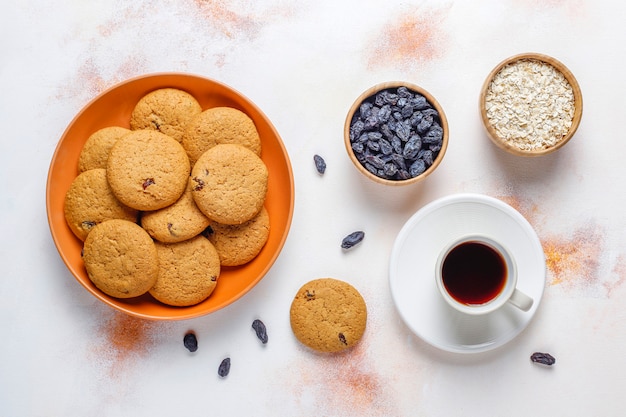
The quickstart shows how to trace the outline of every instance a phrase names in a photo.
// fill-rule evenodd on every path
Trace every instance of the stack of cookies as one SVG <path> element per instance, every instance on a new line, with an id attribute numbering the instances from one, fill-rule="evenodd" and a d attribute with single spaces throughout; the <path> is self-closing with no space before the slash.
<path id="1" fill-rule="evenodd" d="M 129 128 L 113 126 L 98 130 L 87 139 L 79 158 L 78 174 L 65 196 L 65 217 L 72 232 L 84 242 L 83 259 L 88 276 L 97 288 L 112 297 L 129 298 L 149 293 L 158 301 L 171 306 L 189 306 L 203 301 L 213 293 L 222 267 L 234 267 L 246 264 L 258 256 L 269 236 L 269 215 L 264 206 L 268 181 L 268 170 L 261 158 L 261 141 L 253 120 L 240 110 L 229 107 L 202 109 L 195 97 L 184 91 L 172 88 L 162 88 L 146 94 L 136 104 L 129 120 Z"/>

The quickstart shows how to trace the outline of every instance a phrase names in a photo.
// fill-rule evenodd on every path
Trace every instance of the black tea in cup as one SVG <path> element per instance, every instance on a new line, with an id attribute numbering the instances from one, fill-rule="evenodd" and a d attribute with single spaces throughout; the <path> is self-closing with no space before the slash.
<path id="1" fill-rule="evenodd" d="M 444 258 L 441 272 L 444 286 L 449 295 L 460 303 L 468 305 L 477 305 L 484 304 L 496 298 L 504 289 L 507 278 L 507 268 L 505 259 L 498 251 L 483 242 L 475 241 L 465 241 L 452 248 Z"/>

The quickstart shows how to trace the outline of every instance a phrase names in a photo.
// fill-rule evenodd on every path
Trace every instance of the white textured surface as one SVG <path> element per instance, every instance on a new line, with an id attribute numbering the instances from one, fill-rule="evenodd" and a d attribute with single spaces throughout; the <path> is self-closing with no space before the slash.
<path id="1" fill-rule="evenodd" d="M 206 0 L 71 1 L 41 2 L 26 0 L 4 4 L 0 16 L 0 124 L 3 128 L 0 144 L 0 260 L 4 268 L 0 282 L 0 415 L 9 416 L 287 415 L 292 416 L 529 416 L 620 415 L 625 379 L 626 253 L 623 180 L 625 176 L 623 128 L 623 82 L 626 3 L 608 0 L 348 1 L 305 1 L 269 0 L 261 2 Z M 56 252 L 46 223 L 44 194 L 48 166 L 59 137 L 76 113 L 99 92 L 129 77 L 159 71 L 184 71 L 217 79 L 246 94 L 272 119 L 290 154 L 296 183 L 296 208 L 290 235 L 279 259 L 263 281 L 238 302 L 210 316 L 176 323 L 139 323 L 111 310 L 88 294 L 69 274 Z M 388 262 L 392 244 L 403 223 L 419 208 L 438 197 L 459 192 L 484 193 L 501 199 L 519 210 L 537 230 L 549 263 L 544 298 L 531 324 L 514 341 L 492 352 L 461 356 L 436 350 L 412 334 L 393 307 L 388 282 Z M 424 86 L 444 107 L 450 126 L 450 145 L 442 165 L 425 183 L 409 188 L 387 189 L 362 179 L 345 154 L 342 136 L 344 117 L 354 98 L 373 84 L 397 79 Z M 583 119 L 575 138 L 555 155 L 523 160 L 503 153 L 490 143 L 481 126 L 477 103 L 480 88 L 489 71 L 505 57 L 532 50 L 553 56 L 569 67 L 580 83 L 584 101 Z M 305 281 L 329 275 L 353 283 L 369 304 L 368 328 L 361 344 L 348 354 L 328 357 L 307 351 L 296 342 L 289 327 L 288 310 L 293 295 Z M 367 234 L 361 245 L 344 254 L 339 245 L 344 235 L 359 229 Z M 265 347 L 258 343 L 249 324 L 258 316 L 267 324 L 270 341 Z M 529 363 L 532 351 L 547 351 L 557 358 L 556 366 L 548 369 Z M 182 345 L 183 334 L 191 328 L 199 337 L 199 351 L 191 356 Z M 224 381 L 217 378 L 217 367 L 226 354 L 232 358 L 231 374 Z M 316 152 L 324 157 L 329 167 L 322 178 L 315 172 L 312 157 Z"/>

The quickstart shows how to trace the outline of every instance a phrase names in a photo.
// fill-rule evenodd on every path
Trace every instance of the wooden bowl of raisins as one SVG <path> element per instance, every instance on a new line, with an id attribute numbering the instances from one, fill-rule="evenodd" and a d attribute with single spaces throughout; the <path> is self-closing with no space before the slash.
<path id="1" fill-rule="evenodd" d="M 368 178 L 378 183 L 392 186 L 413 184 L 422 181 L 435 170 L 441 162 L 447 149 L 449 132 L 447 119 L 442 108 L 432 95 L 419 86 L 405 82 L 386 82 L 375 85 L 363 92 L 349 109 L 344 126 L 344 141 L 347 152 L 355 167 Z"/>
<path id="2" fill-rule="evenodd" d="M 496 146 L 514 155 L 523 156 L 539 156 L 554 152 L 564 146 L 574 135 L 581 121 L 583 107 L 581 90 L 577 81 L 572 73 L 564 64 L 552 57 L 537 53 L 522 53 L 503 60 L 489 73 L 482 86 L 479 103 L 482 121 L 488 136 Z"/>

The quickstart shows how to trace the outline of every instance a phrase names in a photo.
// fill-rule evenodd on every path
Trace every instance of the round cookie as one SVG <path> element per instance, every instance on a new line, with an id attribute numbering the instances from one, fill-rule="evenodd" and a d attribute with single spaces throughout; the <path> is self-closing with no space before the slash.
<path id="1" fill-rule="evenodd" d="M 164 243 L 174 243 L 189 239 L 196 236 L 206 229 L 210 225 L 210 221 L 198 208 L 193 198 L 191 188 L 191 183 L 188 182 L 187 189 L 179 199 L 174 204 L 156 211 L 144 212 L 141 218 L 141 226 L 155 239 Z"/>
<path id="2" fill-rule="evenodd" d="M 192 170 L 191 181 L 194 200 L 201 211 L 210 219 L 223 224 L 241 224 L 253 218 L 262 208 L 267 193 L 268 171 L 263 161 L 255 153 L 240 145 L 230 144 L 219 144 L 206 151 L 197 161 Z"/>
<path id="3" fill-rule="evenodd" d="M 83 259 L 89 278 L 98 289 L 113 297 L 124 298 L 137 297 L 147 292 L 156 282 L 159 270 L 158 264 L 157 251 L 153 241 L 146 231 L 135 223 L 124 220 L 115 219 L 103 222 L 95 226 L 86 238 L 83 250 Z"/>
<path id="4" fill-rule="evenodd" d="M 132 130 L 148 129 L 161 132 L 171 137 L 180 142 L 186 126 L 192 118 L 201 113 L 202 109 L 195 97 L 185 91 L 173 88 L 161 88 L 153 91 L 147 94 L 140 99 L 132 111 L 130 121 L 130 126 Z"/>
<path id="5" fill-rule="evenodd" d="M 193 166 L 199 157 L 207 150 L 218 144 L 238 144 L 246 147 L 260 156 L 261 152 L 261 141 L 254 122 L 248 115 L 237 109 L 229 107 L 216 107 L 205 110 L 190 121 L 182 137 L 182 145 L 186 150 Z"/>
<path id="6" fill-rule="evenodd" d="M 83 242 L 93 227 L 104 221 L 112 219 L 122 219 L 135 222 L 138 214 L 137 210 L 125 206 L 115 197 L 108 183 L 105 169 L 99 168 L 83 172 L 76 177 L 71 184 L 65 196 L 64 205 L 64 213 L 66 221 L 71 230 Z"/>
<path id="7" fill-rule="evenodd" d="M 190 170 L 189 160 L 182 146 L 177 141 L 166 135 L 155 131 L 145 130 L 131 132 L 118 140 L 111 150 L 107 164 L 107 178 L 115 196 L 124 204 L 135 209 L 144 211 L 157 210 L 170 205 L 177 201 L 183 193 L 187 186 Z"/>
<path id="8" fill-rule="evenodd" d="M 256 257 L 266 243 L 269 236 L 270 226 L 269 214 L 264 206 L 259 213 L 252 219 L 240 225 L 226 225 L 215 222 L 211 222 L 210 226 L 207 229 L 205 235 L 215 247 L 219 255 L 222 266 L 237 266 L 242 265 L 250 261 Z"/>
<path id="9" fill-rule="evenodd" d="M 130 130 L 119 126 L 111 126 L 100 129 L 89 136 L 83 147 L 79 156 L 78 165 L 79 172 L 84 172 L 91 169 L 102 168 L 106 168 L 109 154 L 111 149 L 118 139 L 130 132 Z"/>
<path id="10" fill-rule="evenodd" d="M 165 304 L 175 306 L 188 306 L 196 304 L 206 299 L 215 289 L 220 272 L 220 261 L 216 250 L 210 242 L 204 236 L 200 235 L 192 239 L 177 243 L 166 244 L 157 242 L 155 244 L 158 255 L 159 271 L 157 281 L 149 291 L 154 298 Z"/>
<path id="11" fill-rule="evenodd" d="M 310 281 L 299 289 L 291 305 L 290 312 L 290 321 L 292 330 L 297 339 L 305 345 L 315 350 L 325 352 L 337 352 L 352 347 L 361 339 L 366 327 L 367 313 L 365 301 L 357 290 L 351 285 L 343 281 L 331 278 L 323 278 Z"/>

